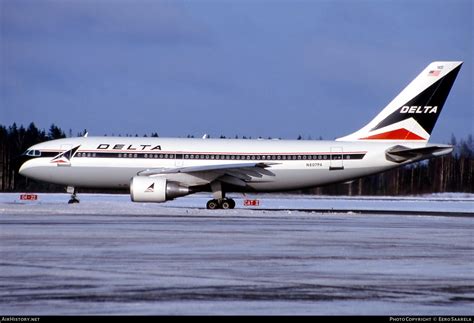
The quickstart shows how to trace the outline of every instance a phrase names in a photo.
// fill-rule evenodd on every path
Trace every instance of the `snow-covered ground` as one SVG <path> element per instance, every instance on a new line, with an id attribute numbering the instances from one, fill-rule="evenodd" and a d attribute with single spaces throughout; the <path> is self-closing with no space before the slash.
<path id="1" fill-rule="evenodd" d="M 259 198 L 261 210 L 243 207 L 243 197 L 237 198 L 237 209 L 209 211 L 202 208 L 209 195 L 196 195 L 163 204 L 133 204 L 126 195 L 81 195 L 81 205 L 67 205 L 68 194 L 40 194 L 37 202 L 19 201 L 19 194 L 0 194 L 0 314 L 5 315 L 104 314 L 298 314 L 471 315 L 474 298 L 474 217 L 374 215 L 290 211 L 296 207 L 310 209 L 332 208 L 341 210 L 362 209 L 425 211 L 432 210 L 473 213 L 474 195 L 448 194 L 406 198 L 383 198 L 315 197 L 284 195 L 252 195 L 247 198 Z"/>
<path id="2" fill-rule="evenodd" d="M 304 209 L 309 210 L 361 210 L 408 211 L 461 212 L 474 213 L 474 194 L 460 193 L 446 193 L 412 197 L 359 197 L 337 196 L 320 196 L 277 194 L 258 194 L 244 196 L 240 194 L 235 196 L 237 211 L 226 210 L 226 214 L 252 215 L 251 210 L 267 209 L 282 210 Z M 118 208 L 122 214 L 158 214 L 162 212 L 174 214 L 190 213 L 213 215 L 216 211 L 203 210 L 211 194 L 196 194 L 159 204 L 153 203 L 131 203 L 129 195 L 95 194 L 80 194 L 81 204 L 77 205 L 65 205 L 69 198 L 69 194 L 38 194 L 38 201 L 21 201 L 19 193 L 5 193 L 0 195 L 0 214 L 5 205 L 16 204 L 16 208 L 9 207 L 4 211 L 24 213 L 31 209 L 33 212 L 64 213 L 108 214 Z M 244 199 L 258 199 L 260 206 L 252 207 L 244 206 Z M 183 209 L 193 208 L 193 211 L 184 212 Z M 250 211 L 242 213 L 243 208 Z"/>

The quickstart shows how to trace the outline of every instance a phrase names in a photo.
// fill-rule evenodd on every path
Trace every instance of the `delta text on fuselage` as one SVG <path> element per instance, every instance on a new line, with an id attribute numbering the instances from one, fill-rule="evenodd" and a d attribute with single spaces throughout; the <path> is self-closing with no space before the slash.
<path id="1" fill-rule="evenodd" d="M 99 144 L 97 148 L 97 150 L 126 150 L 135 151 L 139 150 L 143 151 L 148 150 L 153 151 L 157 150 L 161 150 L 161 145 L 133 145 L 133 144 L 126 146 L 128 145 L 122 144 Z"/>

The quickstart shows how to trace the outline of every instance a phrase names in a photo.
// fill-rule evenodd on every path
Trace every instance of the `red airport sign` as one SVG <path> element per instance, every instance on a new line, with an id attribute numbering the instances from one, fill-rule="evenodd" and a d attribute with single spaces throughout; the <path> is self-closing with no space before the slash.
<path id="1" fill-rule="evenodd" d="M 38 195 L 36 194 L 21 194 L 20 196 L 20 200 L 29 201 L 34 201 L 38 200 Z"/>
<path id="2" fill-rule="evenodd" d="M 260 204 L 258 199 L 247 199 L 245 200 L 244 201 L 244 206 L 259 206 L 259 204 Z"/>

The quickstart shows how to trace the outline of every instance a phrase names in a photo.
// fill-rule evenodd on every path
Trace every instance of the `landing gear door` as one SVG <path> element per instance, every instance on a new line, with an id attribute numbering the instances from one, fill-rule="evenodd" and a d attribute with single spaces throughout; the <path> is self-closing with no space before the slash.
<path id="1" fill-rule="evenodd" d="M 330 170 L 342 170 L 344 169 L 343 160 L 343 148 L 341 147 L 331 147 L 330 166 Z"/>

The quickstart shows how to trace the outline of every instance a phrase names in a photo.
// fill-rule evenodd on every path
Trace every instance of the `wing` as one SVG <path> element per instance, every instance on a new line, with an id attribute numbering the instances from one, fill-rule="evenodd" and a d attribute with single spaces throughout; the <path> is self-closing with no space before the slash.
<path id="1" fill-rule="evenodd" d="M 265 175 L 270 176 L 276 176 L 272 172 L 266 169 L 266 168 L 279 163 L 244 163 L 222 164 L 196 166 L 172 168 L 163 168 L 149 169 L 141 171 L 136 175 L 143 176 L 160 176 L 170 174 L 204 174 L 208 175 L 215 180 L 238 186 L 244 187 L 248 181 L 255 177 L 260 178 Z"/>

